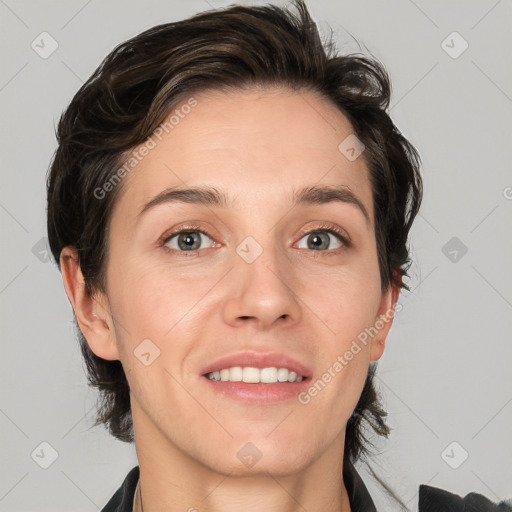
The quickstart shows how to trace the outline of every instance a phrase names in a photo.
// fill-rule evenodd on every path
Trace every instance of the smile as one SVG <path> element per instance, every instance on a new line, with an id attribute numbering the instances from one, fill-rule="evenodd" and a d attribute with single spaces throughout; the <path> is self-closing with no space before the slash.
<path id="1" fill-rule="evenodd" d="M 264 368 L 259 368 L 247 366 L 246 367 L 237 366 L 229 368 L 226 368 L 206 374 L 206 377 L 211 380 L 226 382 L 241 382 L 255 384 L 261 383 L 266 384 L 301 382 L 304 377 L 287 368 L 268 367 Z"/>

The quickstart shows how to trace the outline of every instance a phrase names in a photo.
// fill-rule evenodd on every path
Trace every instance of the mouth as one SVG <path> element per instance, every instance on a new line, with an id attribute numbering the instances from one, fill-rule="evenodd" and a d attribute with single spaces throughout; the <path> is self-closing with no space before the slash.
<path id="1" fill-rule="evenodd" d="M 283 354 L 269 353 L 259 353 L 255 351 L 247 351 L 222 358 L 204 368 L 200 373 L 201 381 L 217 396 L 249 404 L 269 405 L 294 399 L 309 386 L 312 379 L 312 370 L 300 363 L 296 359 Z"/>
<path id="2" fill-rule="evenodd" d="M 296 372 L 286 367 L 268 367 L 262 368 L 247 366 L 235 366 L 230 368 L 224 368 L 220 370 L 209 372 L 203 375 L 210 380 L 225 382 L 242 382 L 248 384 L 266 384 L 289 383 L 300 382 L 308 377 L 300 375 Z"/>
<path id="3" fill-rule="evenodd" d="M 203 376 L 200 380 L 205 383 L 207 388 L 217 397 L 253 406 L 256 405 L 269 405 L 283 403 L 292 400 L 297 400 L 300 393 L 305 391 L 309 383 L 307 378 L 299 382 L 253 383 L 222 381 L 212 380 Z"/>

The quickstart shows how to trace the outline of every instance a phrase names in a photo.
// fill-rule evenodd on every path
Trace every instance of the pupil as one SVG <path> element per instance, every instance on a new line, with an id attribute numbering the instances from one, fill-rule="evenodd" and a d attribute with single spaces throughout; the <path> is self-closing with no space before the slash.
<path id="1" fill-rule="evenodd" d="M 180 238 L 180 242 L 179 244 L 181 249 L 187 249 L 194 248 L 194 246 L 197 246 L 196 241 L 195 242 L 193 235 L 192 237 L 192 233 L 184 233 Z"/>
<path id="2" fill-rule="evenodd" d="M 316 249 L 318 248 L 326 245 L 322 240 L 321 236 L 317 233 L 318 234 L 313 234 L 311 235 L 311 239 L 310 248 Z"/>

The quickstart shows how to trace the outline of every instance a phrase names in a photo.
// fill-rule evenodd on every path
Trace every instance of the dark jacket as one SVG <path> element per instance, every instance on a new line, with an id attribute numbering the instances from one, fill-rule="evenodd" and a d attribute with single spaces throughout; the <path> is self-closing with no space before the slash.
<path id="1" fill-rule="evenodd" d="M 441 489 L 425 485 L 419 485 L 419 512 L 512 512 L 512 507 L 504 503 L 494 504 L 482 495 L 475 493 L 469 493 L 463 498 Z M 363 481 L 352 464 L 345 464 L 343 471 L 344 482 L 349 496 L 352 512 L 377 512 L 375 505 Z M 122 484 L 101 512 L 132 512 L 135 489 L 139 478 L 139 466 L 135 466 L 128 474 Z"/>

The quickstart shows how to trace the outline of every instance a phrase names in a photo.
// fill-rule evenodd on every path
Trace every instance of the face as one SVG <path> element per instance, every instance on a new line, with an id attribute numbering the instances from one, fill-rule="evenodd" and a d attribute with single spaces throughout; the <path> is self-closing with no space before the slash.
<path id="1" fill-rule="evenodd" d="M 255 88 L 231 93 L 205 92 L 194 96 L 198 104 L 166 133 L 126 177 L 111 218 L 105 294 L 99 297 L 108 312 L 109 342 L 101 343 L 91 336 L 91 348 L 105 359 L 120 359 L 129 382 L 136 437 L 147 436 L 168 453 L 182 453 L 209 469 L 232 475 L 272 471 L 272 475 L 292 473 L 343 447 L 345 426 L 359 398 L 370 362 L 380 357 L 390 322 L 363 343 L 364 334 L 392 307 L 395 294 L 381 291 L 373 215 L 372 192 L 364 156 L 349 160 L 337 147 L 354 131 L 348 121 L 332 104 L 310 92 Z M 294 367 L 304 374 L 302 382 L 266 384 L 214 381 L 205 376 L 210 370 L 237 367 Z M 198 193 L 177 201 L 172 191 L 203 187 L 214 189 L 226 202 L 197 201 Z M 339 194 L 316 194 L 317 202 L 299 192 L 310 187 L 325 187 Z M 246 454 L 257 456 L 262 458 L 252 467 L 241 462 Z M 235 359 L 216 362 L 234 354 Z"/>

